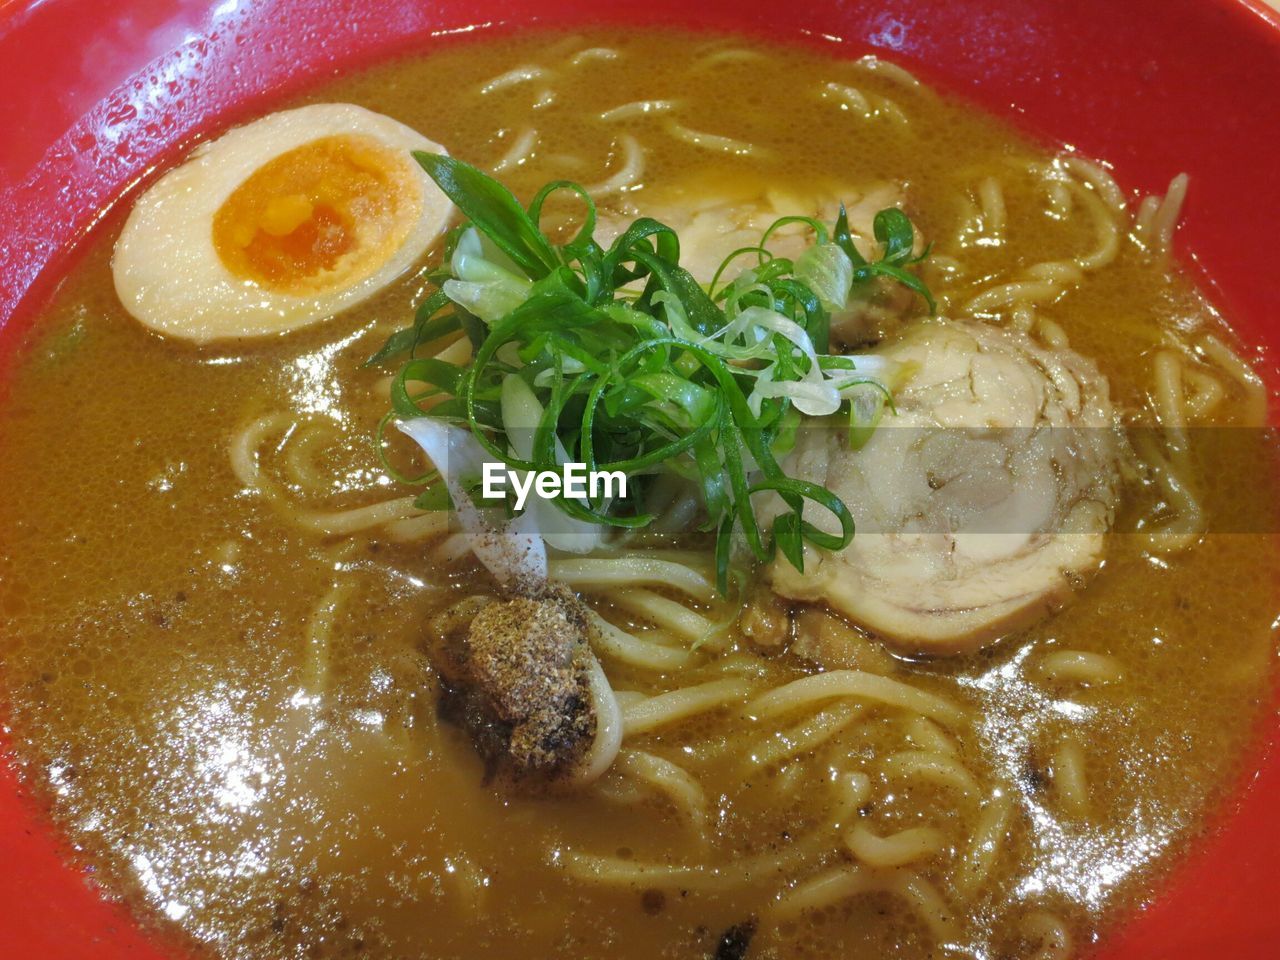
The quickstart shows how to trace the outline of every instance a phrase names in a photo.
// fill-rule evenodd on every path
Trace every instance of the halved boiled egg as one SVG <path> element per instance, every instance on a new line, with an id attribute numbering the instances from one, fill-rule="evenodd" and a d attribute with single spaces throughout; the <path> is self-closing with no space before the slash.
<path id="1" fill-rule="evenodd" d="M 452 211 L 451 203 L 411 157 L 413 149 L 444 154 L 444 148 L 389 117 L 349 104 L 317 104 L 267 115 L 197 148 L 188 160 L 162 177 L 138 199 L 117 242 L 112 263 L 116 290 L 125 308 L 144 325 L 163 334 L 201 342 L 223 338 L 254 337 L 292 330 L 330 317 L 370 296 L 408 269 L 444 231 Z"/>

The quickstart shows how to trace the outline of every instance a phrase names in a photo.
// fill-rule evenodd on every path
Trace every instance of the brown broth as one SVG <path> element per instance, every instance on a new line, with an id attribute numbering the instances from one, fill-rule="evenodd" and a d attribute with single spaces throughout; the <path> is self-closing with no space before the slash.
<path id="1" fill-rule="evenodd" d="M 407 320 L 424 281 L 411 276 L 333 322 L 286 337 L 201 350 L 150 335 L 122 311 L 108 269 L 119 218 L 105 227 L 25 343 L 0 420 L 0 694 L 16 753 L 61 828 L 107 890 L 167 933 L 236 960 L 324 957 L 707 957 L 725 929 L 761 912 L 784 878 L 759 875 L 738 892 L 617 889 L 573 881 L 557 864 L 556 851 L 581 850 L 669 863 L 718 862 L 785 846 L 829 817 L 826 763 L 865 765 L 904 746 L 901 720 L 874 710 L 846 743 L 802 763 L 795 786 L 776 769 L 744 779 L 737 751 L 696 767 L 720 819 L 707 851 L 662 804 L 622 805 L 594 797 L 516 795 L 482 782 L 481 765 L 459 733 L 435 722 L 433 680 L 419 646 L 424 618 L 475 578 L 433 569 L 422 548 L 366 537 L 334 542 L 300 532 L 262 500 L 245 494 L 228 464 L 227 444 L 239 425 L 277 408 L 325 420 L 339 435 L 313 462 L 332 482 L 326 506 L 367 503 L 381 470 L 368 442 L 384 407 L 373 386 L 383 373 L 359 367 L 389 327 Z M 1267 689 L 1280 558 L 1269 535 L 1212 534 L 1188 554 L 1153 562 L 1133 536 L 1113 536 L 1107 566 L 1072 607 L 981 655 L 928 665 L 899 663 L 897 676 L 968 705 L 981 721 L 959 739 L 960 758 L 981 782 L 1014 790 L 1017 811 L 992 878 L 960 912 L 961 948 L 980 956 L 1021 956 L 1018 920 L 1031 907 L 1054 910 L 1083 945 L 1152 893 L 1170 858 L 1188 846 L 1234 772 Z M 1016 170 L 1045 151 L 971 108 L 804 51 L 754 48 L 757 58 L 698 67 L 698 58 L 721 42 L 680 34 L 645 32 L 568 39 L 539 34 L 456 46 L 337 80 L 306 99 L 355 102 L 405 121 L 474 163 L 491 164 L 527 125 L 539 128 L 537 153 L 505 178 L 523 198 L 551 177 L 605 178 L 613 131 L 629 131 L 649 147 L 645 191 L 692 177 L 761 178 L 783 183 L 905 181 L 910 215 L 940 252 L 963 259 L 971 277 L 1002 275 L 1091 245 L 1088 222 L 1046 227 L 1043 199 Z M 1122 407 L 1137 410 L 1150 387 L 1150 349 L 1166 331 L 1213 327 L 1220 322 L 1190 284 L 1125 243 L 1120 258 L 1049 309 L 1079 350 L 1100 362 Z M 898 901 L 873 895 L 805 920 L 760 927 L 750 957 L 931 957 L 930 934 Z M 927 822 L 939 827 L 958 854 L 974 830 L 977 806 L 938 787 L 877 779 L 868 821 L 880 832 Z M 1243 489 L 1259 531 L 1275 531 L 1267 450 L 1234 448 L 1202 472 L 1208 511 L 1236 509 Z M 667 136 L 652 116 L 604 127 L 595 116 L 628 100 L 681 97 L 680 122 L 767 146 L 770 158 L 749 161 L 703 151 Z M 1081 823 L 1055 816 L 1041 782 L 1047 749 L 1068 728 L 1087 746 L 1091 811 Z M 308 622 L 335 582 L 345 590 L 333 642 L 329 691 L 320 710 L 296 705 Z M 1117 686 L 1053 689 L 1029 680 L 1026 665 L 1051 647 L 1111 653 L 1128 672 Z M 987 174 L 1006 180 L 1009 242 L 993 249 L 954 244 L 964 196 Z M 898 101 L 910 121 L 856 121 L 814 93 L 832 78 Z M 749 735 L 731 712 L 646 738 L 648 749 L 677 760 L 684 746 Z M 554 105 L 530 112 L 542 81 L 481 95 L 484 81 L 528 61 L 556 67 Z M 802 667 L 784 658 L 760 663 L 769 684 L 801 675 Z M 619 59 L 566 66 L 574 49 L 614 47 Z M 651 679 L 623 671 L 613 678 L 620 689 L 646 689 Z M 1123 528 L 1153 495 L 1133 490 Z M 707 666 L 680 681 L 717 675 Z"/>

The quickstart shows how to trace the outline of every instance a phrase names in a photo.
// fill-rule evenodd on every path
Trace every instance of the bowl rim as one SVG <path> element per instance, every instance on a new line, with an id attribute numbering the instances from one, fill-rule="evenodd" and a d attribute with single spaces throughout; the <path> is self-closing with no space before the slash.
<path id="1" fill-rule="evenodd" d="M 0 376 L 2 395 L 14 341 L 79 254 L 106 212 L 210 125 L 225 126 L 300 88 L 320 69 L 313 64 L 293 75 L 270 60 L 272 87 L 256 91 L 251 78 L 204 99 L 199 91 L 185 127 L 134 137 L 128 158 L 97 148 L 121 142 L 103 135 L 112 128 L 134 129 L 140 114 L 122 115 L 134 100 L 131 84 L 140 76 L 173 65 L 175 50 L 163 50 L 155 57 L 114 72 L 86 73 L 83 87 L 58 116 L 71 122 L 54 138 L 21 130 L 0 148 Z M 1280 934 L 1280 918 L 1272 920 L 1265 908 L 1280 892 L 1280 879 L 1269 871 L 1280 844 L 1280 826 L 1265 827 L 1280 809 L 1280 729 L 1273 712 L 1239 784 L 1208 834 L 1180 857 L 1155 903 L 1107 938 L 1107 957 L 1196 957 L 1228 945 L 1242 958 L 1272 956 L 1263 934 Z M 100 902 L 46 832 L 33 799 L 8 760 L 8 743 L 0 738 L 0 857 L 11 866 L 0 868 L 0 925 L 27 956 L 79 958 L 85 943 L 94 942 L 106 958 L 159 956 L 120 907 Z M 33 57 L 56 49 L 77 24 L 93 23 L 94 0 L 11 0 L 0 4 L 0 58 L 21 65 L 9 95 L 39 98 L 47 79 Z M 1259 0 L 1132 0 L 1125 16 L 1159 32 L 1161 20 L 1184 18 L 1187 28 L 1214 23 L 1229 31 L 1246 54 L 1257 57 L 1263 50 L 1280 78 L 1280 10 Z M 411 0 L 393 0 L 385 9 L 409 19 L 411 41 L 379 21 L 381 31 L 362 54 L 336 50 L 325 64 L 359 64 L 472 33 L 489 5 L 482 0 L 445 0 L 432 15 L 456 20 L 429 22 Z M 239 4 L 201 0 L 137 0 L 140 20 L 178 22 L 189 36 L 180 44 L 180 58 L 223 56 L 235 55 L 225 32 L 233 30 Z M 1242 317 L 1257 310 L 1252 293 L 1241 298 L 1233 275 L 1223 285 L 1201 248 L 1222 240 L 1207 226 L 1193 230 L 1195 242 L 1179 244 L 1192 270 L 1210 278 L 1209 293 L 1229 313 Z M 498 29 L 582 23 L 591 4 L 578 0 L 514 0 Z M 872 36 L 872 28 L 887 30 L 894 22 L 915 26 L 904 0 L 885 0 L 880 19 L 860 19 L 858 39 L 867 50 L 892 47 L 892 35 Z M 278 0 L 265 7 L 344 17 L 356 24 L 370 23 L 358 0 Z M 960 0 L 959 8 L 992 11 L 994 20 L 1008 25 L 1017 0 Z M 790 39 L 822 46 L 830 44 L 819 14 Z M 695 13 L 677 0 L 658 0 L 655 9 L 686 25 Z M 767 23 L 766 3 L 747 2 L 749 34 Z M 102 172 L 86 174 L 80 145 L 91 136 Z M 1195 897 L 1211 902 L 1226 930 L 1206 927 L 1206 914 L 1190 905 Z M 48 937 L 52 927 L 79 931 L 83 939 L 69 945 Z M 1271 156 L 1280 156 L 1280 133 L 1258 134 Z M 1280 85 L 1258 92 L 1261 101 L 1280 107 Z M 27 163 L 4 153 L 22 139 L 28 141 Z M 1079 0 L 1080 9 L 1104 15 L 1105 0 Z M 943 89 L 974 101 L 976 92 L 943 82 Z M 1017 122 L 1017 98 L 1001 113 Z M 1127 180 L 1155 188 L 1144 173 Z M 939 10 L 937 0 L 921 3 L 921 9 Z M 220 20 L 212 14 L 225 7 L 231 14 Z M 1027 7 L 1041 14 L 1052 2 Z M 868 4 L 840 4 L 845 12 Z M 936 84 L 937 71 L 921 71 Z M 84 192 L 65 194 L 69 183 Z M 1252 829 L 1238 830 L 1243 817 Z"/>

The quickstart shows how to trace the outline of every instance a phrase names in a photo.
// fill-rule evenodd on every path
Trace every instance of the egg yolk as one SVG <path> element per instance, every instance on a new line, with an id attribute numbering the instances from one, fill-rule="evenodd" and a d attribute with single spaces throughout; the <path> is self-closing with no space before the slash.
<path id="1" fill-rule="evenodd" d="M 241 183 L 216 212 L 213 222 L 213 245 L 224 265 L 234 276 L 253 281 L 273 291 L 305 295 L 346 288 L 374 273 L 403 243 L 421 212 L 422 184 L 403 155 L 362 134 L 323 137 L 272 158 Z"/>

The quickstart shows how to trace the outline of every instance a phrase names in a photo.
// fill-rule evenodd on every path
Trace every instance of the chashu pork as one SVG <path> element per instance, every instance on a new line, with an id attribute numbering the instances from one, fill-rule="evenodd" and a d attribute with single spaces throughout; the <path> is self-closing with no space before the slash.
<path id="1" fill-rule="evenodd" d="M 1118 497 L 1121 440 L 1107 382 L 1093 362 L 1068 349 L 1049 350 L 1021 332 L 975 322 L 939 319 L 918 322 L 876 351 L 910 365 L 906 381 L 895 394 L 896 416 L 888 412 L 862 450 L 850 450 L 845 431 L 815 426 L 805 431 L 785 464 L 788 473 L 821 483 L 842 497 L 858 524 L 853 542 L 839 553 L 808 548 L 803 574 L 779 558 L 770 570 L 774 590 L 791 599 L 825 603 L 903 654 L 930 656 L 970 651 L 1026 626 L 1060 607 L 1101 564 Z M 833 521 L 806 513 L 807 519 L 834 531 Z"/>
<path id="2" fill-rule="evenodd" d="M 811 216 L 832 227 L 842 202 L 845 206 L 853 242 L 863 256 L 874 261 L 881 253 L 873 231 L 875 213 L 888 207 L 902 208 L 906 202 L 902 187 L 882 180 L 859 188 L 843 185 L 812 183 L 801 189 L 783 189 L 772 183 L 695 177 L 661 192 L 650 188 L 600 211 L 595 238 L 605 248 L 638 216 L 652 217 L 675 229 L 680 239 L 680 264 L 704 285 L 711 283 L 725 258 L 738 250 L 758 245 L 765 230 L 782 216 Z M 902 318 L 920 309 L 913 293 L 896 282 L 877 277 L 846 310 L 831 318 L 831 340 L 848 348 L 876 342 L 900 325 Z M 795 258 L 813 241 L 807 226 L 795 222 L 777 229 L 766 244 L 773 256 Z M 719 282 L 723 283 L 756 264 L 751 254 L 736 258 Z"/>

